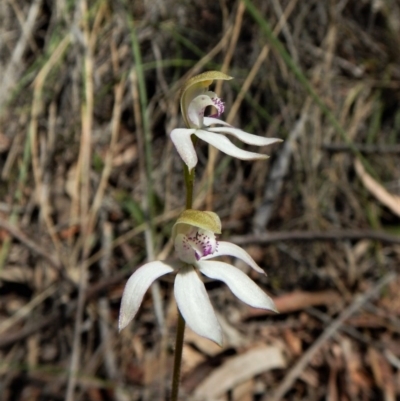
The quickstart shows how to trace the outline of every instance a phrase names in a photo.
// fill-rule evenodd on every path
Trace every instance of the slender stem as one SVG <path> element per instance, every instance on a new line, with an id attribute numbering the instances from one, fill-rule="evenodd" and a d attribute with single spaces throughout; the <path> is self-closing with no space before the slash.
<path id="1" fill-rule="evenodd" d="M 186 209 L 191 209 L 192 207 L 193 201 L 193 197 L 194 177 L 194 170 L 193 168 L 190 172 L 187 166 L 185 164 L 184 169 L 184 173 L 186 188 Z"/>
<path id="2" fill-rule="evenodd" d="M 172 383 L 171 401 L 178 401 L 178 398 L 180 379 L 181 364 L 182 358 L 183 346 L 185 326 L 185 322 L 181 314 L 178 309 L 178 317 L 176 338 L 175 347 L 174 363 Z"/>
<path id="3" fill-rule="evenodd" d="M 178 397 L 180 381 L 180 376 L 183 346 L 185 326 L 185 322 L 178 308 L 178 317 L 176 337 L 175 348 L 174 362 L 172 384 L 171 401 L 178 401 Z M 184 167 L 184 174 L 186 190 L 186 209 L 191 209 L 193 202 L 194 172 L 194 167 L 190 172 L 186 164 Z"/>

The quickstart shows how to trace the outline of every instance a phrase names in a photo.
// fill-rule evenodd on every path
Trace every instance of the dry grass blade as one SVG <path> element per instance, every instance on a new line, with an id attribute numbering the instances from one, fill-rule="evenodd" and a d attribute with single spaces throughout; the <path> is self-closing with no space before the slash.
<path id="1" fill-rule="evenodd" d="M 69 265 L 73 266 L 78 262 L 79 264 L 78 275 L 78 303 L 75 318 L 74 332 L 71 358 L 68 375 L 68 379 L 65 397 L 65 401 L 73 401 L 75 398 L 75 390 L 78 372 L 80 366 L 81 350 L 82 321 L 84 312 L 88 275 L 84 262 L 89 255 L 91 243 L 91 236 L 89 215 L 91 162 L 92 148 L 93 111 L 94 101 L 93 76 L 93 65 L 94 39 L 97 33 L 96 31 L 91 32 L 88 23 L 88 6 L 86 0 L 81 0 L 77 5 L 77 11 L 81 18 L 83 29 L 83 37 L 85 50 L 84 59 L 84 103 L 81 108 L 81 114 L 82 126 L 77 173 L 80 178 L 80 185 L 78 189 L 79 193 L 76 197 L 79 201 L 80 221 L 82 244 L 82 259 L 80 263 L 74 258 L 69 259 Z M 81 243 L 78 240 L 77 245 Z M 76 251 L 73 256 L 77 255 Z"/>
<path id="2" fill-rule="evenodd" d="M 0 335 L 6 331 L 19 321 L 31 313 L 34 308 L 39 305 L 47 298 L 54 294 L 57 289 L 58 291 L 58 285 L 54 284 L 49 287 L 30 301 L 28 304 L 24 305 L 24 307 L 20 309 L 12 316 L 0 324 Z"/>
<path id="3" fill-rule="evenodd" d="M 243 16 L 245 8 L 243 3 L 239 3 L 234 22 L 233 26 L 231 39 L 221 68 L 221 72 L 228 74 L 229 65 L 232 59 L 235 47 L 236 47 L 242 24 Z M 218 153 L 217 149 L 210 145 L 209 146 L 209 155 L 206 169 L 207 179 L 207 184 L 206 207 L 207 210 L 212 210 L 212 196 L 214 177 L 214 171 L 216 159 Z M 222 87 L 223 81 L 219 80 L 216 85 L 215 92 L 220 95 Z"/>
<path id="4" fill-rule="evenodd" d="M 390 209 L 393 213 L 400 217 L 400 196 L 397 196 L 390 193 L 380 184 L 366 172 L 364 168 L 360 162 L 357 159 L 355 162 L 355 169 L 357 173 L 364 185 L 374 197 L 380 201 L 384 205 Z"/>
<path id="5" fill-rule="evenodd" d="M 44 174 L 40 167 L 37 132 L 38 130 L 38 122 L 39 116 L 43 108 L 43 88 L 47 77 L 55 66 L 60 63 L 61 59 L 71 42 L 71 38 L 68 34 L 58 45 L 47 61 L 39 72 L 34 81 L 33 85 L 34 89 L 33 96 L 33 101 L 31 111 L 31 119 L 29 129 L 29 138 L 31 147 L 33 174 L 35 181 L 37 198 L 40 205 L 44 221 L 47 227 L 48 232 L 56 249 L 58 253 L 61 247 L 60 242 L 55 233 L 54 225 L 51 216 L 48 194 L 44 187 L 43 176 Z"/>
<path id="6" fill-rule="evenodd" d="M 295 149 L 295 143 L 304 132 L 305 123 L 308 117 L 310 103 L 310 99 L 307 99 L 303 108 L 300 119 L 296 123 L 293 129 L 284 143 L 277 159 L 274 163 L 271 169 L 268 180 L 266 184 L 262 202 L 259 207 L 258 207 L 253 219 L 253 228 L 255 233 L 260 233 L 264 232 L 272 216 L 274 210 L 275 202 L 281 192 L 284 180 L 289 170 L 291 156 Z"/>
<path id="7" fill-rule="evenodd" d="M 31 39 L 35 24 L 40 11 L 42 0 L 34 0 L 30 6 L 28 15 L 25 21 L 20 21 L 22 30 L 22 34 L 18 42 L 14 48 L 13 52 L 8 62 L 8 64 L 2 76 L 1 85 L 2 90 L 0 96 L 0 114 L 7 100 L 7 96 L 10 92 L 18 79 L 21 72 L 22 58 L 27 46 L 32 40 Z M 16 9 L 17 7 L 14 0 L 11 3 Z"/>

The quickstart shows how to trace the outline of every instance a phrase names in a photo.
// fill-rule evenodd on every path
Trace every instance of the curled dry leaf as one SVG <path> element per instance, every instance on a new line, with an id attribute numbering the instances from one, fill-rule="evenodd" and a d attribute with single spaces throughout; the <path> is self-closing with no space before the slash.
<path id="1" fill-rule="evenodd" d="M 273 346 L 267 346 L 263 345 L 249 350 L 244 354 L 231 358 L 221 366 L 213 371 L 198 387 L 195 392 L 195 397 L 196 401 L 211 400 L 219 397 L 229 390 L 232 389 L 241 383 L 255 376 L 267 371 L 274 369 L 282 369 L 286 367 L 286 362 L 283 356 L 283 352 L 280 348 Z"/>

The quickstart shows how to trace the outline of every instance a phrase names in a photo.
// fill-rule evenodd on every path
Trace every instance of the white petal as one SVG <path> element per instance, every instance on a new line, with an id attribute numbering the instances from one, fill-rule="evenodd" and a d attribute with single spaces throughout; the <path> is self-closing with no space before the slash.
<path id="1" fill-rule="evenodd" d="M 205 260 L 224 255 L 227 255 L 239 258 L 249 265 L 255 270 L 260 273 L 265 274 L 264 269 L 260 268 L 250 255 L 243 249 L 237 245 L 229 242 L 219 241 L 217 243 L 217 250 L 213 253 L 209 255 L 203 257 L 200 259 Z"/>
<path id="2" fill-rule="evenodd" d="M 258 135 L 254 135 L 233 127 L 229 124 L 219 119 L 210 117 L 204 117 L 203 125 L 208 127 L 213 124 L 223 125 L 225 127 L 213 127 L 207 130 L 213 132 L 220 133 L 224 133 L 233 135 L 245 143 L 258 146 L 266 146 L 270 145 L 274 143 L 283 142 L 283 140 L 278 138 L 268 138 L 262 137 Z"/>
<path id="3" fill-rule="evenodd" d="M 204 130 L 197 130 L 195 133 L 196 136 L 215 147 L 221 151 L 231 156 L 244 160 L 252 160 L 267 159 L 269 156 L 243 150 L 234 145 L 229 139 L 222 135 L 216 133 L 208 132 Z"/>
<path id="4" fill-rule="evenodd" d="M 231 127 L 231 125 L 226 122 L 216 118 L 212 117 L 204 117 L 203 121 L 203 125 L 207 127 L 213 124 L 218 124 Z"/>
<path id="5" fill-rule="evenodd" d="M 196 166 L 198 160 L 197 155 L 195 150 L 191 139 L 191 135 L 195 133 L 195 129 L 174 129 L 170 135 L 171 139 L 175 146 L 179 154 L 184 162 L 188 167 L 189 171 Z"/>
<path id="6" fill-rule="evenodd" d="M 259 146 L 267 146 L 278 142 L 282 142 L 282 140 L 278 138 L 270 138 L 264 137 L 257 135 L 251 134 L 236 128 L 232 127 L 213 127 L 208 129 L 210 132 L 221 133 L 229 134 L 234 136 L 243 142 L 247 144 Z"/>
<path id="7" fill-rule="evenodd" d="M 208 338 L 220 345 L 222 344 L 222 333 L 221 328 L 217 319 L 203 283 L 194 268 L 190 266 L 181 268 L 175 279 L 174 292 L 178 307 L 185 321 L 191 329 L 201 336 Z"/>
<path id="8" fill-rule="evenodd" d="M 160 261 L 154 261 L 144 265 L 135 271 L 130 277 L 126 284 L 123 294 L 121 304 L 119 320 L 119 331 L 126 327 L 136 314 L 147 290 L 154 281 L 161 276 L 173 271 L 174 267 Z"/>
<path id="9" fill-rule="evenodd" d="M 210 278 L 223 281 L 227 284 L 230 289 L 238 298 L 252 307 L 270 310 L 277 312 L 275 305 L 271 298 L 267 296 L 263 290 L 252 280 L 240 270 L 224 262 L 212 261 L 199 261 L 197 264 L 201 272 Z"/>

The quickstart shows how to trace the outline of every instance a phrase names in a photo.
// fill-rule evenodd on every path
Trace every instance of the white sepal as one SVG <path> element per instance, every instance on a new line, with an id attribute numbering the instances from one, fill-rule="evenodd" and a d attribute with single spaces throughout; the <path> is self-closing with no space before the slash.
<path id="1" fill-rule="evenodd" d="M 236 158 L 243 160 L 252 160 L 267 159 L 269 156 L 252 152 L 246 151 L 237 147 L 229 139 L 222 135 L 216 133 L 203 130 L 196 130 L 195 135 L 206 142 L 215 147 L 224 153 Z M 214 128 L 210 128 L 207 130 L 211 130 Z"/>
<path id="2" fill-rule="evenodd" d="M 135 271 L 130 277 L 125 286 L 122 298 L 119 319 L 119 331 L 126 327 L 136 314 L 147 290 L 154 281 L 161 276 L 174 271 L 174 267 L 160 261 L 154 261 L 144 265 Z"/>
<path id="3" fill-rule="evenodd" d="M 191 135 L 197 131 L 195 129 L 191 129 L 177 128 L 172 131 L 170 135 L 171 139 L 175 146 L 180 156 L 189 169 L 189 171 L 196 166 L 198 160 L 196 152 L 191 139 Z"/>
<path id="4" fill-rule="evenodd" d="M 212 259 L 212 258 L 225 255 L 232 256 L 241 259 L 255 270 L 261 274 L 265 274 L 264 269 L 260 268 L 250 255 L 243 249 L 237 245 L 232 243 L 223 241 L 219 241 L 217 249 L 213 254 L 203 257 L 202 260 Z"/>
<path id="5" fill-rule="evenodd" d="M 210 278 L 225 282 L 233 293 L 242 301 L 251 306 L 257 308 L 265 309 L 277 312 L 275 305 L 271 298 L 252 280 L 244 273 L 240 270 L 226 263 L 217 261 L 199 261 L 196 265 L 203 274 Z"/>
<path id="6" fill-rule="evenodd" d="M 195 270 L 192 266 L 186 266 L 181 268 L 179 273 L 176 277 L 174 287 L 174 292 L 178 307 L 185 321 L 192 330 L 201 336 L 208 338 L 218 344 L 222 345 L 222 331 L 211 304 L 207 293 L 203 283 Z"/>
<path id="7" fill-rule="evenodd" d="M 234 136 L 243 142 L 247 144 L 259 146 L 267 146 L 278 142 L 282 142 L 282 140 L 278 138 L 270 138 L 264 137 L 257 135 L 251 134 L 236 128 L 232 127 L 213 127 L 208 129 L 208 131 L 212 132 L 225 134 L 229 134 Z"/>

